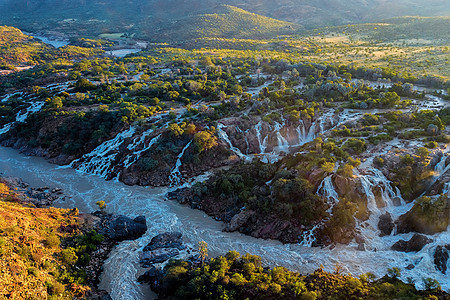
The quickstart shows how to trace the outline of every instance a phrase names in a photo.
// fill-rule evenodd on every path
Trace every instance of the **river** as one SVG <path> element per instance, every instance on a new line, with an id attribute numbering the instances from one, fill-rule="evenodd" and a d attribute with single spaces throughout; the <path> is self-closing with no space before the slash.
<path id="1" fill-rule="evenodd" d="M 13 149 L 0 147 L 0 169 L 4 175 L 20 177 L 35 187 L 41 186 L 60 187 L 71 199 L 54 203 L 56 207 L 69 208 L 78 207 L 81 212 L 90 212 L 96 209 L 95 201 L 105 200 L 109 212 L 128 215 L 132 217 L 145 214 L 149 228 L 146 234 L 138 240 L 122 242 L 112 252 L 106 263 L 100 286 L 109 291 L 114 299 L 147 299 L 151 297 L 147 288 L 137 283 L 136 278 L 142 271 L 138 264 L 139 251 L 148 243 L 153 236 L 166 231 L 178 231 L 183 233 L 183 238 L 187 245 L 195 247 L 199 241 L 206 240 L 211 257 L 232 250 L 236 250 L 241 253 L 250 253 L 262 256 L 264 264 L 274 266 L 284 266 L 290 269 L 304 273 L 314 271 L 322 264 L 327 271 L 333 271 L 337 264 L 341 265 L 345 271 L 355 275 L 371 272 L 378 276 L 384 275 L 389 267 L 401 267 L 403 280 L 411 276 L 416 282 L 418 287 L 422 287 L 422 277 L 431 277 L 437 279 L 446 291 L 450 288 L 448 277 L 435 270 L 432 257 L 436 244 L 446 244 L 450 239 L 448 231 L 431 237 L 435 240 L 419 252 L 405 253 L 392 251 L 388 248 L 400 238 L 409 239 L 412 234 L 385 237 L 380 240 L 384 246 L 374 251 L 358 251 L 355 244 L 339 245 L 333 249 L 325 248 L 323 249 L 297 245 L 284 245 L 277 241 L 257 239 L 238 233 L 226 233 L 221 231 L 223 227 L 222 223 L 215 221 L 202 212 L 164 199 L 168 189 L 133 186 L 127 186 L 117 181 L 106 181 L 99 176 L 83 174 L 71 168 L 62 168 L 49 163 L 44 158 L 24 156 Z M 410 271 L 405 268 L 411 263 L 416 267 Z"/>

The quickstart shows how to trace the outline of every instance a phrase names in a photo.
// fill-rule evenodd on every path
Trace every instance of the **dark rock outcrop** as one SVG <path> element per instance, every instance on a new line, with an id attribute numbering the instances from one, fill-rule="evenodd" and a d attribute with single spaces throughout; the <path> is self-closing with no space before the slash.
<path id="1" fill-rule="evenodd" d="M 380 216 L 378 224 L 378 229 L 381 231 L 380 236 L 386 236 L 391 234 L 394 228 L 394 224 L 391 216 L 387 211 L 386 213 Z"/>
<path id="2" fill-rule="evenodd" d="M 133 240 L 142 236 L 147 230 L 146 220 L 144 216 L 140 216 L 133 219 L 125 216 L 119 215 L 103 215 L 99 211 L 94 214 L 102 218 L 102 226 L 99 231 L 99 233 L 105 235 L 110 239 L 114 241 L 119 242 L 125 240 Z"/>
<path id="3" fill-rule="evenodd" d="M 175 248 L 179 250 L 182 250 L 186 248 L 183 244 L 182 239 L 182 234 L 179 232 L 167 232 L 156 236 L 152 238 L 151 242 L 146 246 L 145 246 L 143 250 L 144 252 L 148 251 L 152 251 L 161 248 Z"/>
<path id="4" fill-rule="evenodd" d="M 447 268 L 447 263 L 449 258 L 450 248 L 450 244 L 445 245 L 447 246 L 437 246 L 434 255 L 434 262 L 437 270 L 441 271 L 444 274 L 446 274 Z"/>
<path id="5" fill-rule="evenodd" d="M 237 230 L 246 224 L 249 219 L 256 213 L 250 210 L 245 210 L 235 215 L 234 215 L 230 221 L 226 226 L 224 230 L 228 232 L 232 232 Z"/>
<path id="6" fill-rule="evenodd" d="M 151 267 L 154 263 L 162 263 L 180 254 L 179 250 L 183 250 L 186 248 L 183 244 L 182 239 L 182 234 L 178 232 L 167 232 L 153 237 L 151 241 L 148 245 L 144 247 L 140 262 L 143 268 Z"/>
<path id="7" fill-rule="evenodd" d="M 138 277 L 138 282 L 141 283 L 150 283 L 158 278 L 162 275 L 162 270 L 159 269 L 153 266 L 151 266 L 146 272 Z"/>
<path id="8" fill-rule="evenodd" d="M 392 250 L 404 252 L 415 252 L 419 251 L 426 245 L 431 242 L 432 242 L 432 240 L 423 235 L 418 234 L 414 234 L 414 235 L 409 241 L 401 240 L 395 243 L 391 248 Z"/>
<path id="9" fill-rule="evenodd" d="M 179 255 L 179 250 L 175 248 L 162 248 L 160 249 L 156 249 L 152 251 L 144 251 L 141 257 L 140 263 L 141 263 L 143 268 L 150 267 L 152 264 L 157 263 L 162 263 L 178 255 Z"/>

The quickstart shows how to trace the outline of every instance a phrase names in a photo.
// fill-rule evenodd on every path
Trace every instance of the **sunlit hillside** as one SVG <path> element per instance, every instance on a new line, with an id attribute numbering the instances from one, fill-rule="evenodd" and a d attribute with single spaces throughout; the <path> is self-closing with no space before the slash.
<path id="1" fill-rule="evenodd" d="M 189 16 L 173 21 L 168 21 L 157 24 L 156 28 L 142 27 L 142 33 L 137 34 L 139 37 L 157 41 L 187 41 L 194 38 L 201 38 L 205 37 L 216 38 L 251 38 L 256 39 L 277 37 L 277 35 L 282 35 L 297 33 L 302 26 L 292 23 L 284 22 L 248 12 L 232 6 L 222 5 L 210 11 L 214 13 L 199 14 L 193 16 Z"/>

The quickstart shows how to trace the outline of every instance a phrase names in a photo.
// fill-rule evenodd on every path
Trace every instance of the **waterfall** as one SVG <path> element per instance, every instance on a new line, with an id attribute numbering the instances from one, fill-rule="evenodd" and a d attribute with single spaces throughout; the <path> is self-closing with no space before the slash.
<path id="1" fill-rule="evenodd" d="M 446 184 L 445 182 L 442 193 L 445 194 L 450 197 L 450 182 L 447 182 Z"/>
<path id="2" fill-rule="evenodd" d="M 328 203 L 330 207 L 327 211 L 331 216 L 332 210 L 335 205 L 339 202 L 339 196 L 334 186 L 332 179 L 333 175 L 329 175 L 323 179 L 319 186 L 317 190 L 317 194 L 326 198 Z M 314 226 L 309 230 L 303 232 L 301 236 L 301 240 L 300 245 L 310 247 L 312 247 L 315 240 L 316 242 L 315 231 L 323 226 L 328 220 L 328 218 L 322 220 Z"/>
<path id="3" fill-rule="evenodd" d="M 309 230 L 303 232 L 301 238 L 300 246 L 312 247 L 314 242 L 316 241 L 316 238 L 314 232 L 323 225 L 323 222 L 319 222 L 321 223 L 315 225 L 314 227 Z"/>
<path id="4" fill-rule="evenodd" d="M 243 154 L 240 150 L 240 149 L 234 146 L 233 145 L 229 138 L 228 134 L 222 129 L 227 127 L 221 123 L 218 123 L 217 126 L 217 130 L 219 137 L 220 138 L 226 142 L 229 146 L 231 151 L 233 151 L 238 157 L 247 161 L 251 161 L 251 157 Z"/>
<path id="5" fill-rule="evenodd" d="M 328 203 L 330 207 L 328 211 L 327 212 L 331 214 L 332 212 L 333 207 L 339 202 L 339 196 L 335 188 L 333 183 L 332 178 L 333 175 L 328 175 L 330 176 L 325 177 L 318 187 L 317 194 L 318 194 L 326 198 Z"/>
<path id="6" fill-rule="evenodd" d="M 316 137 L 315 132 L 316 123 L 314 121 L 308 129 L 302 119 L 299 120 L 299 125 L 296 129 L 298 136 L 298 144 L 295 146 L 301 146 L 309 142 L 313 141 L 315 137 Z"/>
<path id="7" fill-rule="evenodd" d="M 143 135 L 135 139 L 132 143 L 127 146 L 127 149 L 132 150 L 134 152 L 127 156 L 126 160 L 123 163 L 124 168 L 128 168 L 137 161 L 138 161 L 142 153 L 143 153 L 148 150 L 158 141 L 161 136 L 161 134 L 158 135 L 151 139 L 147 146 L 145 146 L 145 138 L 151 134 L 155 130 L 151 129 L 143 133 Z M 142 149 L 137 151 L 135 150 L 139 145 L 143 145 Z"/>
<path id="8" fill-rule="evenodd" d="M 274 129 L 276 133 L 277 139 L 277 143 L 278 143 L 277 147 L 278 149 L 278 153 L 283 151 L 284 152 L 288 153 L 289 149 L 289 143 L 285 137 L 283 137 L 280 131 L 284 126 L 286 124 L 281 124 L 277 122 L 275 122 Z"/>
<path id="9" fill-rule="evenodd" d="M 267 147 L 267 143 L 268 137 L 266 136 L 263 140 L 261 135 L 262 127 L 262 123 L 261 121 L 256 124 L 255 128 L 260 150 L 260 154 L 264 154 Z"/>
<path id="10" fill-rule="evenodd" d="M 16 120 L 10 123 L 4 125 L 0 130 L 0 135 L 5 133 L 8 132 L 15 123 L 21 123 L 25 122 L 28 117 L 28 116 L 41 110 L 45 103 L 43 102 L 33 102 L 22 114 L 22 110 L 18 112 L 16 116 Z"/>
<path id="11" fill-rule="evenodd" d="M 31 104 L 31 106 L 26 109 L 25 113 L 21 114 L 19 113 L 16 117 L 16 122 L 24 122 L 28 117 L 28 116 L 41 110 L 45 103 L 43 102 L 35 102 Z"/>
<path id="12" fill-rule="evenodd" d="M 364 191 L 367 197 L 367 208 L 370 213 L 369 220 L 362 222 L 357 222 L 357 229 L 360 231 L 361 235 L 364 239 L 367 246 L 372 249 L 378 249 L 386 246 L 384 241 L 379 236 L 378 224 L 380 216 L 386 212 L 390 213 L 394 221 L 402 214 L 410 209 L 412 205 L 405 205 L 405 203 L 398 188 L 393 189 L 390 182 L 381 171 L 375 168 L 370 168 L 369 171 L 373 174 L 360 175 L 357 170 L 356 170 Z M 373 191 L 374 188 L 379 188 L 384 207 L 379 208 L 377 204 L 376 197 Z M 395 207 L 393 199 L 398 198 L 401 206 Z"/>
<path id="13" fill-rule="evenodd" d="M 433 186 L 446 172 L 450 170 L 450 164 L 446 165 L 446 161 L 448 157 L 448 155 L 447 157 L 448 151 L 447 153 L 443 153 L 443 155 L 441 159 L 436 165 L 434 169 L 435 174 L 434 175 L 432 181 L 429 185 L 429 186 Z M 426 192 L 425 190 L 424 193 L 423 192 L 422 197 Z"/>
<path id="14" fill-rule="evenodd" d="M 4 97 L 1 101 L 1 102 L 5 102 L 9 100 L 11 97 L 20 96 L 24 94 L 23 92 L 17 92 L 15 93 L 9 94 Z"/>
<path id="15" fill-rule="evenodd" d="M 125 139 L 132 137 L 135 132 L 135 127 L 131 126 L 130 128 L 124 131 L 119 133 L 112 139 L 106 141 L 100 145 L 91 152 L 82 156 L 80 159 L 73 161 L 69 166 L 74 167 L 77 163 L 82 162 L 75 168 L 84 173 L 88 173 L 98 175 L 104 178 L 106 178 L 110 169 L 114 167 L 113 163 L 119 151 L 119 147 L 124 143 Z"/>
<path id="16" fill-rule="evenodd" d="M 246 146 L 247 146 L 246 150 L 246 154 L 247 156 L 250 148 L 250 147 L 247 134 L 248 134 L 248 133 L 250 129 L 248 129 L 245 131 L 244 131 L 238 126 L 236 126 L 236 130 L 237 132 L 242 133 L 245 138 Z"/>
<path id="17" fill-rule="evenodd" d="M 444 153 L 441 159 L 436 165 L 434 169 L 435 173 L 435 177 L 438 178 L 448 171 L 450 168 L 450 163 L 447 167 L 446 164 L 447 157 L 446 153 Z"/>
<path id="18" fill-rule="evenodd" d="M 175 167 L 172 170 L 169 176 L 169 181 L 171 186 L 175 186 L 180 185 L 182 177 L 182 175 L 180 171 L 179 170 L 182 164 L 181 159 L 183 156 L 187 148 L 191 145 L 192 141 L 190 141 L 182 150 L 180 154 L 178 156 Z"/>

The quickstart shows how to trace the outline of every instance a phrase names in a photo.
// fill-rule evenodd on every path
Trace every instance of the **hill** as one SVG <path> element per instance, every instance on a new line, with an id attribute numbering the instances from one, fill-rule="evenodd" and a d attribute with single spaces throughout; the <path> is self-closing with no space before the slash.
<path id="1" fill-rule="evenodd" d="M 70 210 L 51 208 L 35 208 L 18 203 L 20 197 L 6 185 L 0 181 L 0 267 L 2 271 L 0 275 L 0 298 L 5 299 L 71 299 L 76 296 L 82 296 L 89 288 L 82 283 L 82 276 L 71 284 L 66 281 L 71 277 L 75 280 L 77 276 L 69 271 L 76 256 L 61 245 L 61 240 L 73 236 L 75 232 L 69 233 L 61 228 L 78 228 L 77 216 Z"/>
<path id="2" fill-rule="evenodd" d="M 48 46 L 36 40 L 32 37 L 25 35 L 17 28 L 5 26 L 0 26 L 0 68 L 7 69 L 14 68 L 15 66 L 32 65 L 36 64 L 42 60 L 44 53 L 50 49 Z"/>
<path id="3" fill-rule="evenodd" d="M 404 42 L 409 45 L 414 44 L 432 44 L 436 45 L 440 44 L 445 45 L 450 42 L 450 17 L 413 17 L 410 16 L 387 19 L 377 23 L 372 23 L 323 28 L 316 30 L 325 33 L 343 33 L 354 36 L 356 38 L 377 42 Z"/>
<path id="4" fill-rule="evenodd" d="M 325 26 L 331 26 L 356 23 L 374 22 L 382 19 L 410 15 L 426 16 L 449 15 L 450 11 L 446 0 L 402 0 L 394 2 L 388 2 L 380 0 L 353 0 L 349 1 L 337 0 L 331 2 L 327 0 L 311 1 L 295 1 L 281 0 L 276 2 L 267 0 L 262 0 L 257 2 L 248 0 L 241 1 L 233 0 L 192 0 L 188 1 L 174 0 L 128 0 L 124 1 L 114 0 L 105 1 L 95 0 L 89 1 L 83 0 L 67 1 L 45 0 L 0 0 L 0 22 L 29 30 L 59 30 L 74 34 L 95 35 L 101 33 L 124 32 L 140 35 L 141 31 L 151 32 L 154 30 L 156 36 L 168 36 L 174 29 L 168 27 L 180 28 L 184 24 L 192 25 L 188 21 L 196 22 L 197 16 L 205 14 L 211 14 L 218 5 L 231 5 L 264 16 L 284 21 L 298 24 L 310 29 Z M 162 34 L 163 29 L 168 31 Z"/>
<path id="5" fill-rule="evenodd" d="M 150 29 L 144 26 L 138 36 L 159 41 L 168 41 L 175 40 L 182 41 L 205 37 L 218 38 L 251 38 L 260 39 L 276 37 L 278 35 L 295 33 L 301 26 L 294 24 L 273 19 L 245 11 L 236 7 L 225 5 L 218 6 L 209 13 L 205 13 L 181 18 L 175 21 L 170 21 L 162 22 L 155 28 Z"/>

